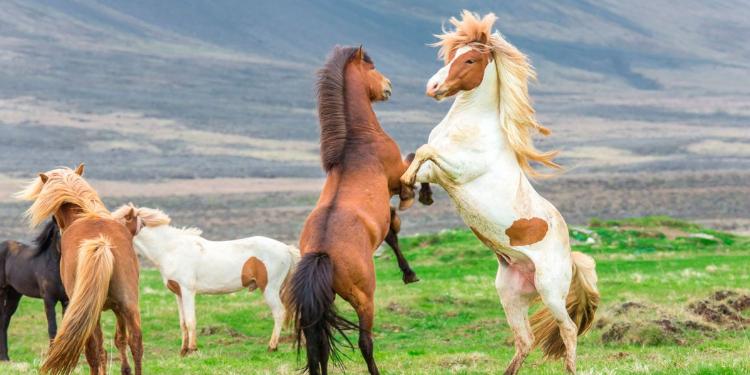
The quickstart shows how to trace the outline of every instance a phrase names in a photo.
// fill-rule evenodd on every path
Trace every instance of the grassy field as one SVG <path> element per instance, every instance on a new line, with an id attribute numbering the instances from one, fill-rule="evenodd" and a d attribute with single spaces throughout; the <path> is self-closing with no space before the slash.
<path id="1" fill-rule="evenodd" d="M 596 327 L 579 341 L 579 374 L 731 374 L 750 373 L 750 332 L 744 328 L 748 320 L 750 279 L 750 239 L 709 230 L 667 218 L 655 217 L 613 222 L 593 221 L 588 229 L 572 230 L 576 249 L 595 256 L 603 302 Z M 378 273 L 375 355 L 383 374 L 480 374 L 501 372 L 513 354 L 510 334 L 493 285 L 497 266 L 495 257 L 468 232 L 460 230 L 402 239 L 402 245 L 421 282 L 404 286 L 394 259 L 389 252 L 375 261 Z M 271 317 L 259 294 L 238 293 L 224 296 L 198 296 L 199 353 L 187 358 L 179 357 L 180 337 L 175 299 L 163 286 L 157 271 L 144 269 L 141 282 L 146 374 L 293 374 L 301 365 L 286 333 L 277 353 L 265 352 L 272 325 Z M 24 298 L 10 328 L 11 364 L 0 364 L 1 374 L 34 374 L 46 349 L 46 326 L 41 301 Z M 521 371 L 526 374 L 549 374 L 562 372 L 561 361 L 545 362 L 535 350 Z M 348 373 L 364 373 L 366 369 L 358 352 L 350 352 L 346 365 Z M 110 357 L 114 357 L 112 314 L 103 314 Z M 120 373 L 117 361 L 111 362 L 112 373 Z M 83 359 L 77 373 L 87 372 Z M 351 315 L 351 308 L 342 304 L 342 310 Z M 716 291 L 733 291 L 738 294 L 720 293 Z"/>

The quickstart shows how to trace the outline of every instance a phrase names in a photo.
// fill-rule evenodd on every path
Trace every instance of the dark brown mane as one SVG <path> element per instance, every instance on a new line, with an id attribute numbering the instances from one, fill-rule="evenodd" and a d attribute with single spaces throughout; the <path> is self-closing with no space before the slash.
<path id="1" fill-rule="evenodd" d="M 321 159 L 323 167 L 326 172 L 341 161 L 347 138 L 346 110 L 345 97 L 345 76 L 344 71 L 346 66 L 358 49 L 354 47 L 335 46 L 324 66 L 317 72 L 318 80 L 317 84 L 318 110 L 320 126 Z M 365 54 L 364 61 L 371 63 L 371 59 Z"/>

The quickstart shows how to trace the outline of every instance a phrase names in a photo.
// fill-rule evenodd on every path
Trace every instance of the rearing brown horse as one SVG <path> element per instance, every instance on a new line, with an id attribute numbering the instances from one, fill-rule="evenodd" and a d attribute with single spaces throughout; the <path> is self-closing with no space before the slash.
<path id="1" fill-rule="evenodd" d="M 290 318 L 294 324 L 299 349 L 304 334 L 307 352 L 307 370 L 312 374 L 326 374 L 329 355 L 336 364 L 341 364 L 334 333 L 350 329 L 359 329 L 359 346 L 371 374 L 379 373 L 373 357 L 372 329 L 374 314 L 375 273 L 373 261 L 373 253 L 389 232 L 391 216 L 389 201 L 392 196 L 401 193 L 400 176 L 410 164 L 402 159 L 398 144 L 381 128 L 370 102 L 387 100 L 391 93 L 391 82 L 375 69 L 372 61 L 362 48 L 336 47 L 323 68 L 318 73 L 318 107 L 321 130 L 321 156 L 327 179 L 316 207 L 305 221 L 300 240 L 302 258 L 292 279 L 284 292 L 284 299 Z M 356 325 L 337 314 L 334 303 L 336 293 L 348 301 L 357 312 L 360 324 Z M 412 195 L 401 199 L 413 199 Z"/>

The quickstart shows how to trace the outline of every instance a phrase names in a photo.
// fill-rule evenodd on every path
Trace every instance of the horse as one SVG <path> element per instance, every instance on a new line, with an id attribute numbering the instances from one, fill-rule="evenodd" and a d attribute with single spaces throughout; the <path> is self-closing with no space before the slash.
<path id="1" fill-rule="evenodd" d="M 51 219 L 46 223 L 33 242 L 33 246 L 10 240 L 0 243 L 0 361 L 9 361 L 8 350 L 7 333 L 10 321 L 18 306 L 22 296 L 43 299 L 47 321 L 49 339 L 53 340 L 57 332 L 56 315 L 55 308 L 58 302 L 62 305 L 63 314 L 66 310 L 69 302 L 60 277 L 60 233 L 55 220 Z"/>
<path id="2" fill-rule="evenodd" d="M 103 336 L 99 320 L 102 310 L 112 310 L 116 317 L 115 345 L 119 351 L 122 374 L 131 374 L 127 352 L 128 346 L 132 354 L 136 375 L 142 374 L 142 359 L 143 351 L 138 289 L 139 269 L 137 257 L 133 248 L 132 240 L 134 233 L 112 217 L 95 190 L 83 178 L 84 167 L 82 163 L 75 169 L 61 168 L 42 173 L 23 190 L 15 195 L 19 198 L 33 202 L 27 213 L 30 224 L 35 226 L 53 215 L 61 230 L 61 250 L 60 275 L 66 292 L 70 299 L 68 308 L 62 319 L 61 326 L 40 369 L 40 373 L 69 374 L 74 371 L 81 353 L 84 352 L 92 374 L 106 374 L 107 355 L 104 349 Z"/>
<path id="3" fill-rule="evenodd" d="M 283 298 L 296 339 L 297 348 L 301 349 L 303 333 L 307 358 L 305 369 L 313 375 L 327 373 L 329 357 L 335 365 L 343 367 L 335 333 L 340 332 L 351 346 L 344 330 L 359 330 L 358 345 L 371 374 L 379 374 L 373 355 L 372 330 L 375 310 L 374 305 L 375 278 L 373 254 L 391 229 L 390 197 L 397 194 L 403 200 L 414 200 L 413 190 L 403 191 L 399 178 L 409 165 L 409 161 L 402 158 L 398 145 L 381 127 L 372 108 L 372 101 L 385 101 L 391 96 L 391 82 L 375 68 L 373 61 L 363 48 L 336 46 L 318 74 L 317 91 L 321 141 L 321 159 L 327 178 L 317 204 L 304 223 L 300 238 L 301 259 L 291 280 L 283 292 Z M 358 317 L 358 325 L 340 316 L 333 304 L 337 294 L 354 308 Z"/>
<path id="4" fill-rule="evenodd" d="M 261 291 L 274 319 L 274 326 L 268 346 L 268 351 L 276 351 L 286 312 L 280 298 L 280 291 L 289 278 L 300 256 L 297 248 L 267 237 L 257 236 L 228 241 L 210 241 L 201 237 L 201 231 L 196 228 L 181 229 L 171 226 L 171 218 L 160 210 L 128 204 L 112 212 L 115 219 L 124 219 L 128 212 L 134 211 L 139 222 L 134 222 L 137 232 L 134 241 L 136 251 L 154 264 L 160 271 L 165 287 L 176 295 L 182 334 L 181 356 L 197 351 L 195 303 L 195 294 L 226 294 L 246 289 L 251 292 L 257 289 Z"/>
<path id="5" fill-rule="evenodd" d="M 404 186 L 413 186 L 417 182 L 439 183 L 450 196 L 463 220 L 481 241 L 496 253 L 499 265 L 495 285 L 514 337 L 516 352 L 505 373 L 515 375 L 533 347 L 541 346 L 547 358 L 564 358 L 568 372 L 575 372 L 577 336 L 586 332 L 591 326 L 599 300 L 594 260 L 586 254 L 571 252 L 567 224 L 554 206 L 535 191 L 528 178 L 546 175 L 535 170 L 530 163 L 535 162 L 556 169 L 561 168 L 553 161 L 557 153 L 537 151 L 532 142 L 532 130 L 548 135 L 550 131 L 536 121 L 526 85 L 534 73 L 526 56 L 504 39 L 499 32 L 491 32 L 497 16 L 491 13 L 481 17 L 464 10 L 461 21 L 453 17 L 450 21 L 455 29 L 438 36 L 439 55 L 446 63 L 427 83 L 426 94 L 437 100 L 457 96 L 447 115 L 431 132 L 427 143 L 417 150 L 414 160 L 401 179 Z M 545 306 L 529 320 L 528 309 L 538 296 Z"/>

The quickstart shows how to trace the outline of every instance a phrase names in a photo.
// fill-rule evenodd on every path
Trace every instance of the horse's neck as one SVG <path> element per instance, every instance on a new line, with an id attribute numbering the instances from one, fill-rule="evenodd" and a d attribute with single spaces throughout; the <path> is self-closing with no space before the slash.
<path id="1" fill-rule="evenodd" d="M 84 212 L 81 208 L 73 204 L 69 203 L 64 203 L 58 210 L 54 215 L 58 223 L 60 230 L 64 230 L 74 222 Z"/>
<path id="2" fill-rule="evenodd" d="M 143 228 L 134 239 L 134 241 L 137 251 L 157 266 L 161 265 L 169 256 L 169 250 L 168 245 L 176 236 L 178 231 L 168 225 L 162 225 L 160 226 Z"/>
<path id="3" fill-rule="evenodd" d="M 345 95 L 347 138 L 347 146 L 369 144 L 372 140 L 385 134 L 376 117 L 370 99 L 360 76 L 352 69 L 347 69 L 346 73 L 346 81 L 345 85 L 346 89 Z"/>
<path id="4" fill-rule="evenodd" d="M 482 113 L 482 114 L 495 113 L 499 114 L 499 82 L 495 62 L 491 61 L 487 66 L 481 84 L 472 90 L 468 91 L 463 91 L 458 94 L 447 116 L 459 116 L 463 114 Z"/>
<path id="5" fill-rule="evenodd" d="M 461 131 L 462 127 L 482 126 L 481 133 L 485 134 L 478 143 L 474 137 L 451 137 L 452 142 L 468 142 L 466 149 L 476 150 L 483 149 L 494 158 L 491 164 L 494 169 L 501 172 L 513 186 L 517 186 L 517 179 L 519 175 L 525 179 L 515 154 L 508 141 L 502 126 L 503 119 L 500 110 L 500 84 L 494 59 L 487 65 L 483 79 L 480 85 L 473 90 L 460 92 L 457 96 L 447 115 L 436 130 L 442 132 Z M 470 127 L 468 131 L 474 131 Z"/>

